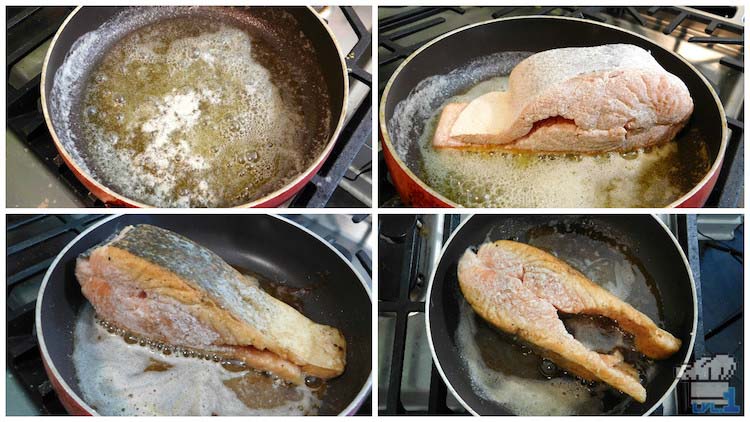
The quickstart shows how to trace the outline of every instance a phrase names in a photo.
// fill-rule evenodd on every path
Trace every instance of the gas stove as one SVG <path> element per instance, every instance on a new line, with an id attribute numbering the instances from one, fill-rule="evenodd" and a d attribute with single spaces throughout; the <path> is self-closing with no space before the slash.
<path id="1" fill-rule="evenodd" d="M 66 413 L 56 395 L 44 370 L 38 347 L 34 323 L 34 316 L 37 293 L 46 271 L 58 253 L 74 238 L 92 224 L 108 216 L 79 214 L 69 215 L 8 215 L 6 222 L 6 268 L 6 322 L 7 337 L 6 350 L 6 415 L 45 415 Z M 310 230 L 326 240 L 345 256 L 372 289 L 371 264 L 373 241 L 372 218 L 368 215 L 335 215 L 316 214 L 312 215 L 284 215 L 289 219 Z M 358 410 L 358 415 L 371 415 L 371 394 Z"/>
<path id="2" fill-rule="evenodd" d="M 10 207 L 94 207 L 104 205 L 78 181 L 59 156 L 50 136 L 41 112 L 39 83 L 42 63 L 52 38 L 73 7 L 7 7 L 7 43 L 7 109 L 6 151 L 7 163 L 6 203 Z M 372 133 L 371 118 L 371 7 L 343 7 L 317 7 L 318 12 L 329 24 L 342 50 L 346 55 L 350 85 L 345 124 L 331 155 L 317 174 L 286 206 L 293 207 L 371 207 L 372 180 L 371 175 L 372 147 L 370 142 Z"/>
<path id="3" fill-rule="evenodd" d="M 412 215 L 391 214 L 380 216 L 378 248 L 379 257 L 378 310 L 378 410 L 380 415 L 431 415 L 468 414 L 448 389 L 434 366 L 426 335 L 425 316 L 425 301 L 430 275 L 439 260 L 443 244 L 469 215 Z M 737 387 L 736 396 L 741 407 L 743 394 L 743 277 L 743 217 L 739 215 L 658 215 L 678 240 L 689 261 L 696 284 L 698 304 L 698 327 L 692 360 L 711 354 L 725 353 L 734 356 L 738 369 L 729 383 Z M 674 391 L 653 414 L 660 415 L 690 414 L 690 392 L 683 382 Z"/>
<path id="4" fill-rule="evenodd" d="M 424 44 L 445 33 L 470 24 L 498 18 L 532 15 L 553 15 L 583 18 L 607 23 L 637 33 L 678 54 L 695 66 L 709 81 L 722 101 L 731 133 L 724 163 L 718 182 L 707 202 L 706 207 L 740 208 L 743 203 L 744 153 L 744 7 L 716 7 L 696 8 L 659 6 L 652 7 L 459 7 L 378 7 L 378 37 L 379 97 L 393 73 L 403 60 Z M 403 206 L 392 184 L 381 151 L 379 157 L 379 201 L 381 206 L 390 207 Z"/>

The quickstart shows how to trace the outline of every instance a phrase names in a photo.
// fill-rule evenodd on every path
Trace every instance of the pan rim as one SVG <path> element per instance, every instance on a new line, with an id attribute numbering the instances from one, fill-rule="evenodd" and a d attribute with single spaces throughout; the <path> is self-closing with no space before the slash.
<path id="1" fill-rule="evenodd" d="M 328 24 L 312 6 L 304 6 L 315 16 L 326 31 L 338 54 L 342 72 L 343 88 L 342 103 L 339 119 L 334 130 L 328 138 L 326 146 L 310 165 L 293 179 L 280 188 L 262 197 L 246 203 L 225 208 L 238 208 L 267 207 L 267 203 L 289 192 L 306 180 L 312 177 L 319 171 L 319 167 L 325 162 L 333 149 L 343 129 L 348 108 L 349 88 L 348 68 L 340 45 Z M 65 19 L 53 37 L 45 55 L 42 67 L 40 83 L 41 98 L 41 104 L 45 122 L 55 145 L 58 151 L 67 165 L 73 167 L 74 173 L 82 175 L 92 184 L 115 200 L 139 208 L 164 208 L 159 206 L 147 204 L 116 192 L 96 179 L 76 162 L 59 139 L 49 111 L 47 105 L 47 97 L 45 89 L 48 63 L 59 37 L 72 19 L 83 7 L 97 7 L 95 6 L 77 6 Z M 158 6 L 122 6 L 126 7 L 160 7 Z M 105 201 L 104 198 L 100 198 L 106 203 L 111 201 Z M 53 82 L 55 75 L 51 75 Z"/>
<path id="2" fill-rule="evenodd" d="M 58 253 L 45 274 L 38 292 L 35 310 L 35 323 L 40 352 L 43 360 L 63 389 L 71 398 L 87 412 L 92 415 L 100 415 L 92 408 L 70 387 L 65 379 L 61 376 L 49 354 L 43 334 L 43 329 L 41 313 L 41 303 L 50 277 L 54 269 L 58 266 L 59 262 L 71 247 L 96 228 L 128 214 L 113 214 L 93 224 L 73 239 Z M 331 250 L 345 263 L 356 276 L 368 297 L 372 308 L 372 294 L 370 289 L 363 277 L 354 267 L 352 263 L 338 250 L 320 236 L 307 228 L 295 222 L 280 215 L 270 214 L 258 214 L 265 216 L 269 216 L 299 229 L 316 239 Z M 338 415 L 348 415 L 355 412 L 361 405 L 367 393 L 371 390 L 372 378 L 372 366 L 371 364 L 370 373 L 357 394 L 352 400 Z"/>
<path id="3" fill-rule="evenodd" d="M 688 274 L 691 288 L 693 311 L 693 320 L 689 345 L 684 359 L 671 384 L 653 406 L 641 415 L 648 416 L 652 413 L 665 401 L 667 397 L 674 389 L 686 370 L 688 362 L 693 351 L 697 328 L 697 296 L 693 274 L 689 262 L 677 240 L 663 221 L 656 214 L 649 214 L 661 227 L 667 234 L 674 244 L 682 259 Z M 455 389 L 444 372 L 440 363 L 433 343 L 430 316 L 432 290 L 437 269 L 447 248 L 464 225 L 477 214 L 472 214 L 459 224 L 442 247 L 438 260 L 430 275 L 425 302 L 425 323 L 428 342 L 433 361 L 443 381 L 460 404 L 474 416 L 482 416 L 465 402 L 459 393 Z M 569 214 L 557 214 L 561 215 L 571 215 Z"/>
<path id="4" fill-rule="evenodd" d="M 675 208 L 692 197 L 706 185 L 722 167 L 728 142 L 728 124 L 723 104 L 712 86 L 702 73 L 695 68 L 692 64 L 676 53 L 659 46 L 653 41 L 646 37 L 629 30 L 605 23 L 579 18 L 556 16 L 531 15 L 493 19 L 464 26 L 448 32 L 436 38 L 425 44 L 408 56 L 396 69 L 388 81 L 381 97 L 378 117 L 380 130 L 384 145 L 388 152 L 403 171 L 424 190 L 443 203 L 455 208 L 463 208 L 464 206 L 449 199 L 428 185 L 411 170 L 396 151 L 387 129 L 387 123 L 385 117 L 385 105 L 392 85 L 408 63 L 429 47 L 454 34 L 480 26 L 505 21 L 528 19 L 550 19 L 575 21 L 581 23 L 603 26 L 638 37 L 667 52 L 681 61 L 694 73 L 698 75 L 704 86 L 708 89 L 718 108 L 721 119 L 721 141 L 717 155 L 709 169 L 700 181 L 687 192 L 662 208 Z"/>

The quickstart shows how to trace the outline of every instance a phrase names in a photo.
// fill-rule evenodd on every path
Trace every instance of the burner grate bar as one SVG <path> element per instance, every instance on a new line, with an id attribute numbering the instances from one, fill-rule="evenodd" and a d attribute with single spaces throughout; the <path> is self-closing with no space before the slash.
<path id="1" fill-rule="evenodd" d="M 357 42 L 350 52 L 346 57 L 347 66 L 350 75 L 361 82 L 365 83 L 370 88 L 372 84 L 372 77 L 370 73 L 365 70 L 360 64 L 361 61 L 370 57 L 372 46 L 372 38 L 369 34 L 369 32 L 351 5 L 341 7 L 342 12 L 358 38 Z"/>
<path id="2" fill-rule="evenodd" d="M 18 15 L 13 18 L 12 26 L 6 25 L 7 44 L 6 67 L 8 71 L 19 60 L 42 44 L 48 39 L 54 35 L 58 28 L 67 17 L 72 8 L 70 7 L 38 7 L 21 11 Z"/>
<path id="3" fill-rule="evenodd" d="M 728 142 L 724 160 L 717 182 L 707 202 L 707 206 L 716 206 L 722 208 L 736 208 L 740 201 L 744 179 L 744 168 L 743 164 L 744 152 L 744 123 L 738 119 L 727 117 L 727 122 L 731 132 L 730 138 Z"/>
<path id="4" fill-rule="evenodd" d="M 428 41 L 421 42 L 407 47 L 402 47 L 398 45 L 390 40 L 381 40 L 379 45 L 389 50 L 393 53 L 384 57 L 379 56 L 379 65 L 382 66 L 407 57 Z M 385 87 L 381 86 L 381 90 Z"/>
<path id="5" fill-rule="evenodd" d="M 744 39 L 740 37 L 735 38 L 715 37 L 696 37 L 688 38 L 688 42 L 698 43 L 715 44 L 741 45 L 744 45 Z"/>
<path id="6" fill-rule="evenodd" d="M 412 228 L 404 242 L 404 260 L 405 264 L 401 269 L 401 277 L 399 277 L 398 295 L 394 301 L 378 301 L 378 313 L 392 312 L 396 314 L 392 349 L 391 366 L 388 378 L 388 388 L 386 396 L 386 408 L 384 414 L 390 415 L 405 414 L 406 412 L 401 401 L 401 384 L 403 373 L 408 316 L 412 306 L 418 306 L 418 303 L 412 302 L 409 296 L 410 283 L 406 281 L 416 279 L 417 265 L 420 256 L 421 246 L 416 233 Z M 422 302 L 422 310 L 425 304 Z"/>
<path id="7" fill-rule="evenodd" d="M 513 7 L 503 7 L 503 8 L 497 10 L 497 11 L 493 12 L 491 16 L 496 19 L 504 16 L 510 13 L 516 9 Z"/>
<path id="8" fill-rule="evenodd" d="M 713 337 L 718 334 L 731 325 L 743 318 L 744 312 L 741 310 L 736 312 L 727 318 L 714 328 L 707 330 L 705 334 L 705 339 L 707 340 Z"/>
<path id="9" fill-rule="evenodd" d="M 9 231 L 16 229 L 40 220 L 45 218 L 48 216 L 45 214 L 39 214 L 37 215 L 32 215 L 25 219 L 17 221 L 17 222 L 7 225 L 6 230 Z"/>
<path id="10" fill-rule="evenodd" d="M 446 384 L 443 381 L 433 361 L 431 373 L 429 397 L 428 402 L 428 414 L 450 414 L 454 413 L 448 408 L 447 403 L 448 392 Z"/>
<path id="11" fill-rule="evenodd" d="M 663 31 L 664 34 L 667 35 L 671 34 L 688 16 L 688 12 L 680 12 L 677 17 L 672 20 L 669 25 L 667 25 Z"/>
<path id="12" fill-rule="evenodd" d="M 732 57 L 723 57 L 720 59 L 720 63 L 736 70 L 743 71 L 744 73 L 744 62 L 743 60 Z"/>
<path id="13" fill-rule="evenodd" d="M 744 131 L 744 123 L 741 121 L 735 118 L 729 117 L 727 117 L 727 122 L 729 127 L 734 131 L 740 131 L 740 132 Z"/>
<path id="14" fill-rule="evenodd" d="M 447 10 L 450 10 L 458 14 L 464 14 L 465 10 L 460 7 L 422 7 L 410 10 L 381 19 L 378 23 L 379 29 L 381 33 L 385 33 L 396 27 L 410 24 L 422 19 L 429 17 Z"/>
<path id="15" fill-rule="evenodd" d="M 41 9 L 41 7 L 24 7 L 22 8 L 9 8 L 15 13 L 7 19 L 6 30 L 9 30 L 13 28 L 19 23 L 37 11 Z"/>
<path id="16" fill-rule="evenodd" d="M 14 109 L 23 105 L 25 103 L 18 103 L 29 94 L 41 95 L 38 93 L 39 87 L 40 89 L 41 74 L 34 77 L 21 87 L 17 89 L 9 84 L 6 84 L 7 92 L 6 101 L 7 99 L 7 108 L 9 111 Z M 26 99 L 27 103 L 30 100 Z"/>
<path id="17" fill-rule="evenodd" d="M 13 309 L 6 309 L 6 317 L 9 322 L 11 322 L 21 318 L 26 315 L 29 314 L 33 315 L 35 310 L 36 305 L 36 301 L 32 301 Z"/>
<path id="18" fill-rule="evenodd" d="M 359 151 L 371 137 L 372 131 L 372 123 L 369 117 L 372 108 L 370 104 L 370 96 L 368 96 L 340 136 L 331 154 L 334 159 L 328 159 L 320 170 L 295 198 L 289 206 L 296 207 L 324 207 L 328 201 Z M 347 138 L 344 146 L 344 138 Z"/>
<path id="19" fill-rule="evenodd" d="M 446 22 L 445 18 L 440 17 L 438 18 L 434 18 L 422 23 L 413 26 L 407 27 L 401 30 L 393 32 L 389 35 L 390 40 L 394 41 L 400 39 L 418 32 Z"/>
<path id="20" fill-rule="evenodd" d="M 669 13 L 676 14 L 676 16 L 664 30 L 663 32 L 668 35 L 675 30 L 678 25 L 682 23 L 685 19 L 690 19 L 705 23 L 707 27 L 703 30 L 709 34 L 713 33 L 717 28 L 722 28 L 726 30 L 740 34 L 744 34 L 744 30 L 743 26 L 717 19 L 709 15 L 705 12 L 698 10 L 687 9 L 683 7 L 675 6 L 655 6 L 647 9 L 647 14 L 652 16 L 661 11 Z"/>
<path id="21" fill-rule="evenodd" d="M 645 26 L 646 24 L 645 20 L 643 19 L 641 15 L 635 7 L 630 6 L 625 8 L 625 9 L 631 17 L 635 19 L 641 26 Z"/>
<path id="22" fill-rule="evenodd" d="M 425 312 L 425 302 L 414 302 L 386 301 L 380 300 L 378 304 L 378 308 L 379 312 L 392 313 L 398 312 L 402 310 L 407 313 L 416 312 Z"/>
<path id="23" fill-rule="evenodd" d="M 50 258 L 30 267 L 28 267 L 8 277 L 6 283 L 6 288 L 11 288 L 20 282 L 45 270 L 52 264 L 54 258 Z"/>
<path id="24" fill-rule="evenodd" d="M 74 231 L 79 234 L 82 230 L 83 226 L 102 217 L 98 215 L 88 216 L 79 219 L 74 219 L 65 223 L 64 225 L 50 230 L 26 240 L 22 241 L 10 246 L 8 246 L 6 255 L 9 256 L 27 249 L 45 241 L 58 236 L 69 231 Z M 58 216 L 56 217 L 64 221 L 66 220 Z"/>

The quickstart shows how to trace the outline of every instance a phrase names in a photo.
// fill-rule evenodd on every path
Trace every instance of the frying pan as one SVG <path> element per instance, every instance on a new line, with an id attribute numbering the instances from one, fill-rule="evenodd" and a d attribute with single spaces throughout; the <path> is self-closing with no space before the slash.
<path id="1" fill-rule="evenodd" d="M 421 180 L 418 162 L 413 157 L 414 152 L 399 151 L 394 145 L 397 141 L 402 145 L 414 146 L 424 125 L 424 119 L 417 119 L 408 139 L 397 140 L 390 123 L 398 104 L 409 97 L 413 89 L 422 81 L 431 76 L 444 75 L 479 58 L 500 52 L 537 52 L 556 48 L 594 46 L 613 43 L 633 44 L 648 50 L 665 69 L 680 78 L 687 86 L 695 104 L 694 112 L 687 126 L 676 138 L 677 143 L 690 130 L 697 130 L 707 144 L 711 167 L 703 178 L 690 190 L 668 206 L 673 207 L 699 207 L 704 205 L 718 177 L 726 147 L 727 137 L 726 117 L 720 100 L 707 80 L 689 63 L 681 57 L 640 35 L 606 24 L 575 18 L 544 16 L 530 16 L 496 19 L 457 29 L 433 40 L 416 51 L 399 66 L 387 84 L 382 97 L 379 115 L 381 138 L 385 161 L 394 184 L 401 198 L 407 205 L 419 207 L 452 207 L 461 206 L 441 194 Z M 447 99 L 466 90 L 478 81 L 456 81 L 429 105 L 435 109 Z"/>
<path id="2" fill-rule="evenodd" d="M 92 226 L 78 236 L 60 252 L 45 275 L 38 296 L 36 308 L 36 331 L 45 368 L 59 397 L 68 411 L 75 415 L 97 414 L 82 398 L 71 355 L 73 350 L 73 330 L 78 312 L 86 302 L 74 274 L 75 262 L 78 255 L 105 240 L 128 225 L 148 223 L 179 233 L 215 252 L 230 264 L 250 271 L 268 280 L 299 288 L 306 287 L 312 289 L 302 297 L 302 313 L 316 322 L 333 326 L 341 330 L 347 342 L 347 362 L 344 374 L 327 382 L 327 387 L 320 410 L 321 414 L 354 414 L 370 390 L 371 376 L 371 299 L 369 290 L 359 274 L 335 248 L 310 231 L 281 217 L 266 215 L 128 215 L 110 217 Z"/>
<path id="3" fill-rule="evenodd" d="M 203 7 L 179 9 L 179 14 L 204 13 L 215 18 L 239 22 L 256 37 L 260 37 L 274 47 L 275 53 L 285 65 L 287 73 L 299 83 L 299 89 L 308 97 L 319 90 L 328 94 L 329 101 L 310 102 L 304 110 L 305 125 L 316 125 L 325 112 L 330 112 L 330 126 L 318 141 L 325 145 L 319 155 L 311 160 L 307 168 L 282 187 L 262 197 L 241 205 L 243 207 L 274 207 L 282 204 L 303 188 L 321 167 L 333 148 L 344 122 L 348 92 L 347 66 L 334 36 L 325 21 L 310 7 Z M 64 94 L 72 105 L 67 112 L 54 107 L 53 88 L 55 76 L 76 41 L 86 34 L 99 28 L 128 7 L 80 7 L 75 9 L 63 23 L 54 37 L 44 61 L 41 77 L 41 101 L 44 117 L 56 147 L 66 164 L 80 181 L 107 205 L 138 207 L 151 206 L 120 193 L 99 181 L 80 154 L 79 143 L 88 142 L 80 133 L 81 106 L 85 84 L 78 83 L 75 90 Z M 86 80 L 99 61 L 112 45 L 137 28 L 131 28 L 107 37 L 95 47 L 95 51 L 87 61 L 80 80 Z M 300 40 L 300 32 L 311 41 L 313 48 L 309 49 Z M 318 80 L 313 75 L 322 75 L 322 80 Z M 64 124 L 66 118 L 71 124 Z"/>
<path id="4" fill-rule="evenodd" d="M 457 263 L 467 248 L 476 247 L 488 241 L 508 239 L 537 245 L 540 237 L 532 234 L 553 229 L 562 237 L 559 244 L 578 244 L 588 245 L 594 242 L 620 251 L 629 256 L 642 272 L 651 279 L 661 316 L 653 321 L 682 341 L 682 348 L 670 358 L 654 362 L 653 371 L 645 385 L 647 396 L 645 403 L 637 403 L 621 393 L 614 393 L 619 400 L 609 405 L 625 414 L 646 415 L 653 412 L 676 385 L 692 352 L 697 319 L 695 288 L 688 262 L 676 240 L 660 220 L 651 215 L 593 215 L 585 216 L 563 215 L 550 216 L 538 215 L 474 215 L 457 228 L 444 246 L 439 262 L 430 280 L 426 303 L 427 333 L 432 355 L 439 372 L 450 390 L 467 410 L 476 415 L 502 415 L 511 414 L 510 410 L 497 402 L 486 399 L 474 390 L 464 362 L 459 355 L 456 332 L 459 320 L 460 305 L 467 305 L 459 289 L 457 277 Z M 572 264 L 582 257 L 575 247 L 559 257 Z"/>

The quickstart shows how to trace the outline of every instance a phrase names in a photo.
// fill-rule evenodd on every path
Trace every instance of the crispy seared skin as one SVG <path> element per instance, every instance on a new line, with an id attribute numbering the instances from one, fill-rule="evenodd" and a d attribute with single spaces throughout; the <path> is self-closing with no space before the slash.
<path id="1" fill-rule="evenodd" d="M 517 65 L 511 73 L 508 92 L 492 92 L 481 96 L 468 103 L 453 103 L 446 105 L 442 111 L 433 142 L 434 148 L 450 148 L 474 150 L 495 150 L 593 154 L 609 151 L 629 151 L 670 141 L 685 126 L 693 110 L 693 101 L 686 86 L 680 79 L 664 70 L 647 51 L 633 45 L 615 44 L 595 47 L 554 49 L 532 55 Z"/>
<path id="2" fill-rule="evenodd" d="M 288 381 L 300 384 L 306 374 L 326 379 L 340 375 L 345 368 L 346 343 L 341 333 L 335 328 L 315 323 L 288 305 L 264 292 L 255 280 L 241 274 L 212 252 L 175 233 L 149 225 L 139 225 L 125 228 L 112 240 L 79 257 L 76 267 L 76 274 L 83 293 L 101 317 L 137 334 L 174 345 L 214 352 L 244 361 L 251 367 L 272 372 Z"/>
<path id="3" fill-rule="evenodd" d="M 608 355 L 589 350 L 569 333 L 558 316 L 558 311 L 573 314 L 602 315 L 616 321 L 622 329 L 633 334 L 636 348 L 645 355 L 655 359 L 665 359 L 680 349 L 681 342 L 669 333 L 659 328 L 645 315 L 611 294 L 559 259 L 537 248 L 513 241 L 499 241 L 482 245 L 477 253 L 467 250 L 458 265 L 458 278 L 462 293 L 477 314 L 501 330 L 519 337 L 542 351 L 543 355 L 569 371 L 585 379 L 602 381 L 641 402 L 645 402 L 646 392 L 640 383 L 637 371 L 624 361 L 619 351 Z"/>

